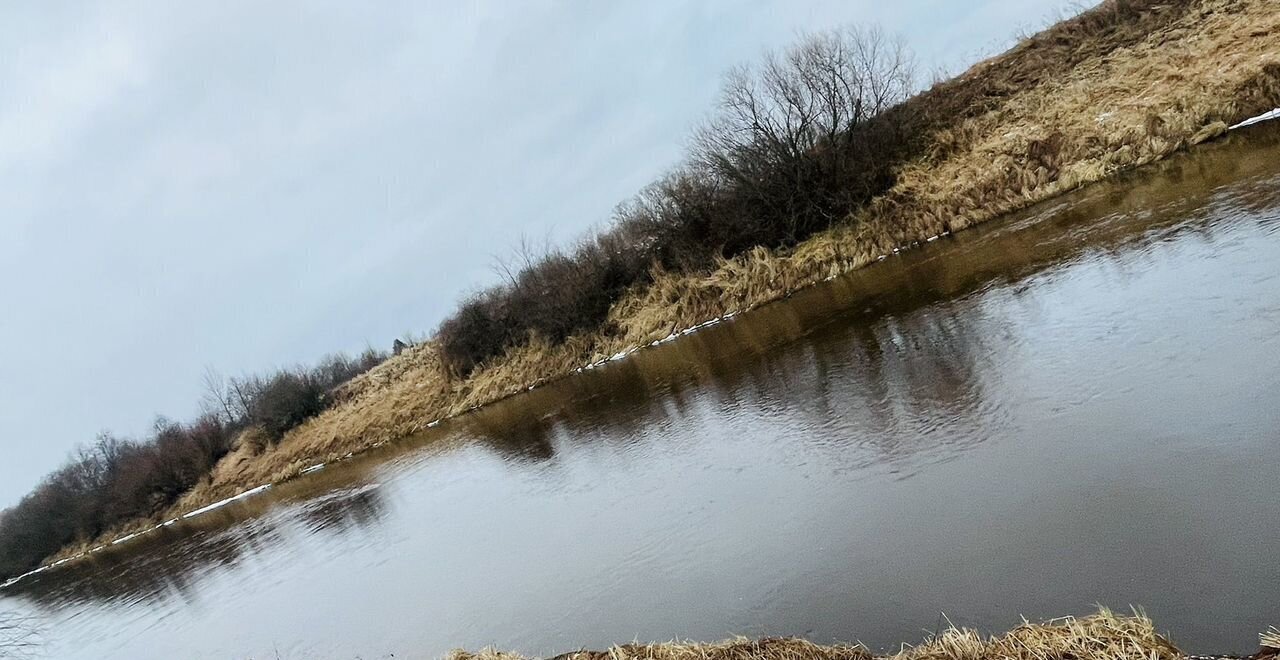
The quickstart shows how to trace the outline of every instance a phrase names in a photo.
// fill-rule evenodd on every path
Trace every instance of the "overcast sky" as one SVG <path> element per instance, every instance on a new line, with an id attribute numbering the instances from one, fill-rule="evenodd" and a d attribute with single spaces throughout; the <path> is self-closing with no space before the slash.
<path id="1" fill-rule="evenodd" d="M 493 279 L 489 264 L 522 235 L 565 241 L 607 218 L 612 207 L 678 160 L 687 131 L 710 109 L 722 71 L 792 41 L 798 33 L 852 23 L 877 24 L 909 41 L 926 73 L 941 66 L 954 72 L 1011 44 L 1017 30 L 1041 26 L 1068 3 L 1060 0 L 933 0 L 546 2 L 220 2 L 4 3 L 0 17 L 0 506 L 11 505 L 80 443 L 106 428 L 130 436 L 145 432 L 154 416 L 192 417 L 206 365 L 234 375 L 315 359 L 328 352 L 388 346 L 397 334 L 429 332 L 462 292 Z"/>

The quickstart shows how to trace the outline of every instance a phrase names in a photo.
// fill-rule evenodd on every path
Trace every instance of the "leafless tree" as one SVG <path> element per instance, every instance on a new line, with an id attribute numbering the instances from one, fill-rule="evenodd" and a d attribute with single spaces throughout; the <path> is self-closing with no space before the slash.
<path id="1" fill-rule="evenodd" d="M 889 37 L 880 28 L 850 28 L 811 35 L 782 54 L 768 53 L 758 68 L 739 66 L 727 75 L 721 98 L 721 112 L 697 137 L 707 145 L 702 156 L 715 158 L 746 151 L 774 157 L 800 157 L 822 144 L 835 142 L 858 126 L 906 98 L 913 86 L 914 59 L 901 40 Z"/>
<path id="2" fill-rule="evenodd" d="M 522 233 L 516 244 L 505 254 L 497 254 L 492 257 L 491 269 L 502 281 L 505 287 L 516 288 L 521 285 L 520 274 L 534 268 L 543 259 L 556 251 L 549 234 L 539 242 Z"/>
<path id="3" fill-rule="evenodd" d="M 686 161 L 616 209 L 612 226 L 563 249 L 536 249 L 523 239 L 512 257 L 499 261 L 495 269 L 503 283 L 469 296 L 438 328 L 435 337 L 440 357 L 450 373 L 461 376 L 533 336 L 555 342 L 588 328 L 610 332 L 609 308 L 631 288 L 646 281 L 658 268 L 686 272 L 709 268 L 719 257 L 734 256 L 759 246 L 790 246 L 839 220 L 892 185 L 894 173 L 909 150 L 903 110 L 888 112 L 912 91 L 912 58 L 901 42 L 876 29 L 849 29 L 808 36 L 792 49 L 766 57 L 759 66 L 736 68 L 727 76 L 718 110 L 694 135 Z"/>
<path id="4" fill-rule="evenodd" d="M 853 28 L 810 35 L 786 52 L 768 54 L 758 67 L 737 67 L 726 76 L 718 112 L 694 136 L 694 164 L 737 192 L 749 194 L 765 215 L 793 219 L 809 211 L 828 212 L 845 209 L 864 194 L 858 176 L 877 160 L 887 161 L 870 132 L 860 129 L 908 96 L 913 86 L 913 58 L 902 42 L 875 28 Z M 823 197 L 843 191 L 835 200 Z"/>
<path id="5" fill-rule="evenodd" d="M 231 396 L 227 378 L 217 370 L 210 366 L 206 366 L 202 379 L 204 390 L 200 402 L 201 412 L 206 415 L 216 416 L 227 424 L 235 420 L 234 402 Z"/>

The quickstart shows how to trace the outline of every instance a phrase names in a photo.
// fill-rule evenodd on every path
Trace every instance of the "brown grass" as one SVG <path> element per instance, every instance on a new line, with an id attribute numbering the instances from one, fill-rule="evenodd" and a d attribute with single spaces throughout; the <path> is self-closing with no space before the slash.
<path id="1" fill-rule="evenodd" d="M 258 485 L 292 478 L 310 464 L 329 461 L 416 433 L 438 421 L 570 374 L 581 367 L 648 344 L 704 322 L 771 302 L 819 281 L 856 269 L 928 240 L 1001 216 L 1127 169 L 1142 166 L 1221 134 L 1225 126 L 1280 105 L 1280 58 L 1273 46 L 1280 38 L 1280 14 L 1272 0 L 1109 1 L 1075 19 L 1067 20 L 907 102 L 900 113 L 942 108 L 953 120 L 929 123 L 927 155 L 901 169 L 896 186 L 847 221 L 788 250 L 756 249 L 699 274 L 655 272 L 652 285 L 631 292 L 611 308 L 607 332 L 576 336 L 556 345 L 537 339 L 481 366 L 465 379 L 450 378 L 430 342 L 411 348 L 343 386 L 338 404 L 288 433 L 277 447 L 261 453 L 238 449 L 158 520 L 188 511 Z M 112 533 L 110 537 L 155 523 L 151 519 Z"/>
<path id="2" fill-rule="evenodd" d="M 1151 621 L 1143 615 L 1119 616 L 1103 609 L 1097 614 L 1081 618 L 1068 617 L 1041 623 L 1025 623 L 1003 635 L 986 637 L 973 630 L 952 627 L 914 647 L 905 647 L 896 654 L 881 657 L 887 660 L 1175 660 L 1184 656 L 1174 645 L 1157 633 Z M 557 656 L 557 660 L 870 660 L 875 657 L 861 645 L 820 645 L 794 638 L 768 638 L 759 640 L 736 639 L 717 643 L 674 642 L 653 644 L 630 644 L 615 646 L 605 651 L 578 651 Z M 523 655 L 486 648 L 480 652 L 454 651 L 450 660 L 523 660 Z"/>

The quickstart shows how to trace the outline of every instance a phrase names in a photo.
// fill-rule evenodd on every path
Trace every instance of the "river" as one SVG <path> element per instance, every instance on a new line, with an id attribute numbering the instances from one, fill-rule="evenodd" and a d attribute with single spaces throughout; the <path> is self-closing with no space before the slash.
<path id="1" fill-rule="evenodd" d="M 0 610 L 17 610 L 39 623 L 44 656 L 60 658 L 416 658 L 490 645 L 537 655 L 633 641 L 797 634 L 820 642 L 861 641 L 878 650 L 921 637 L 947 620 L 997 633 L 1027 618 L 1089 613 L 1096 605 L 1143 608 L 1185 651 L 1252 652 L 1259 632 L 1280 620 L 1280 130 L 1264 124 L 1166 163 L 1064 196 L 1022 214 L 938 241 L 669 344 L 491 406 L 431 430 L 80 562 L 36 575 L 0 592 Z"/>

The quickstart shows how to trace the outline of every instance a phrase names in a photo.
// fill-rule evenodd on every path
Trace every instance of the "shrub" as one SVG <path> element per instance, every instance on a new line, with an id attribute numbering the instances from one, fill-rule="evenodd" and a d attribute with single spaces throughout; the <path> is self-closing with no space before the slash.
<path id="1" fill-rule="evenodd" d="M 150 434 L 143 441 L 124 440 L 107 433 L 100 434 L 94 444 L 76 449 L 65 465 L 50 475 L 14 507 L 0 513 L 0 579 L 34 568 L 39 561 L 75 541 L 89 541 L 122 522 L 158 514 L 207 476 L 243 431 L 277 442 L 284 433 L 324 408 L 331 389 L 377 364 L 386 356 L 371 350 L 354 359 L 340 355 L 328 356 L 312 369 L 281 370 L 270 376 L 224 380 L 212 372 L 206 377 L 205 413 L 189 425 L 158 417 Z"/>
<path id="2" fill-rule="evenodd" d="M 739 68 L 727 75 L 718 111 L 695 135 L 687 162 L 619 207 L 610 226 L 567 251 L 552 250 L 536 257 L 525 249 L 520 268 L 503 268 L 506 282 L 468 297 L 436 331 L 442 361 L 454 375 L 465 376 L 482 363 L 535 336 L 556 342 L 578 331 L 601 329 L 611 307 L 629 288 L 648 281 L 652 266 L 688 271 L 706 268 L 719 256 L 734 256 L 758 246 L 789 246 L 831 225 L 893 184 L 893 169 L 909 151 L 900 113 L 890 118 L 884 112 L 906 98 L 911 86 L 911 60 L 902 46 L 875 30 L 850 30 L 814 35 L 781 55 L 769 55 L 758 68 Z"/>

